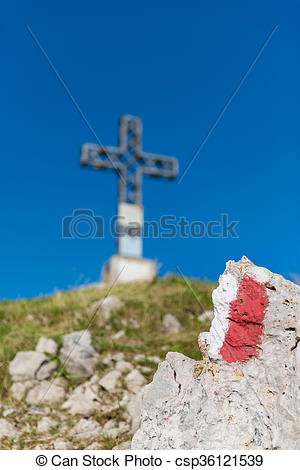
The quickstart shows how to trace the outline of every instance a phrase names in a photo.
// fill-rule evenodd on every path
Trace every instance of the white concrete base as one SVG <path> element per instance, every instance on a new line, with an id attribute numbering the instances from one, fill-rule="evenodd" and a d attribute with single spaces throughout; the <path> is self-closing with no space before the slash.
<path id="1" fill-rule="evenodd" d="M 102 269 L 102 281 L 108 284 L 133 282 L 134 281 L 150 281 L 154 279 L 156 275 L 156 265 L 152 260 L 140 258 L 133 258 L 125 257 L 118 255 L 114 255 L 106 262 Z"/>

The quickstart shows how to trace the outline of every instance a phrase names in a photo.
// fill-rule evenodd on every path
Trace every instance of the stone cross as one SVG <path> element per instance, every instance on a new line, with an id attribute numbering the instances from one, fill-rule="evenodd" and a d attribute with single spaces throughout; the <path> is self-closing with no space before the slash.
<path id="1" fill-rule="evenodd" d="M 142 148 L 142 120 L 135 116 L 125 115 L 121 117 L 119 125 L 119 147 L 105 146 L 96 144 L 86 143 L 82 146 L 81 153 L 81 165 L 90 167 L 97 170 L 106 169 L 110 169 L 116 172 L 118 176 L 118 215 L 125 213 L 136 214 L 130 216 L 139 220 L 131 220 L 132 223 L 140 223 L 142 216 L 142 180 L 144 175 L 160 178 L 174 179 L 178 173 L 178 160 L 174 157 L 168 157 L 156 154 L 149 153 L 145 153 Z M 122 228 L 122 235 L 123 240 L 118 239 L 118 254 L 126 256 L 139 257 L 142 255 L 141 250 L 141 238 L 139 233 L 133 236 L 128 233 L 128 217 L 124 217 L 126 219 L 122 227 L 122 221 L 118 223 Z"/>

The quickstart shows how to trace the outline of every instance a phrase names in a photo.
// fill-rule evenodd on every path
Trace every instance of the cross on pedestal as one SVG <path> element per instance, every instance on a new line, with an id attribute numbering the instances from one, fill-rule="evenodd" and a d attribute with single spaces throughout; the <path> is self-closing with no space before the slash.
<path id="1" fill-rule="evenodd" d="M 118 200 L 119 234 L 117 244 L 117 251 L 118 255 L 129 257 L 138 258 L 142 257 L 142 241 L 140 233 L 130 231 L 130 227 L 135 224 L 141 227 L 143 219 L 143 210 L 141 205 L 142 197 L 142 183 L 143 175 L 148 175 L 154 177 L 172 179 L 178 175 L 178 160 L 174 157 L 170 157 L 149 153 L 145 153 L 142 149 L 142 122 L 140 118 L 135 116 L 125 115 L 121 117 L 119 125 L 119 147 L 105 146 L 88 143 L 83 145 L 81 151 L 81 165 L 90 167 L 97 170 L 106 169 L 114 170 L 118 176 Z"/>

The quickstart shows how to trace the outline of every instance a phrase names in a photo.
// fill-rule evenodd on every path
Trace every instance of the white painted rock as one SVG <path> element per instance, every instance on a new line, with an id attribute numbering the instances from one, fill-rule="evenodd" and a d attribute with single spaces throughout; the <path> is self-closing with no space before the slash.
<path id="1" fill-rule="evenodd" d="M 47 362 L 47 357 L 43 353 L 35 351 L 23 351 L 17 353 L 14 359 L 10 362 L 9 369 L 10 374 L 13 381 L 18 381 L 34 379 L 36 378 L 36 374 L 39 369 L 43 363 Z"/>
<path id="2" fill-rule="evenodd" d="M 299 337 L 300 287 L 278 275 L 252 264 L 245 256 L 240 262 L 229 261 L 216 289 L 213 294 L 214 314 L 210 332 L 200 334 L 199 343 L 204 359 L 198 362 L 177 353 L 168 353 L 165 361 L 160 364 L 152 383 L 145 386 L 141 424 L 132 441 L 132 449 L 300 449 L 300 352 Z"/>
<path id="3" fill-rule="evenodd" d="M 37 346 L 36 347 L 36 351 L 43 353 L 46 353 L 54 355 L 58 352 L 57 351 L 58 347 L 56 343 L 53 339 L 45 338 L 46 337 L 41 337 L 38 342 Z"/>
<path id="4" fill-rule="evenodd" d="M 69 374 L 73 377 L 88 377 L 92 375 L 96 364 L 100 357 L 93 347 L 91 341 L 91 334 L 87 331 L 78 331 L 63 336 L 62 340 L 63 342 L 63 346 L 60 351 L 60 359 Z"/>
<path id="5" fill-rule="evenodd" d="M 183 330 L 183 328 L 181 324 L 177 318 L 174 315 L 170 314 L 166 314 L 163 318 L 163 324 L 165 332 L 169 334 L 174 333 L 178 333 Z"/>

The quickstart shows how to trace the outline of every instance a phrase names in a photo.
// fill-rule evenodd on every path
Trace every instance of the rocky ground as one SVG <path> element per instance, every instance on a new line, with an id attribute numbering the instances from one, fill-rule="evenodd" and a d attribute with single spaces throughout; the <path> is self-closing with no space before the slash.
<path id="1" fill-rule="evenodd" d="M 2 449 L 94 449 L 129 448 L 132 437 L 139 424 L 143 386 L 151 381 L 159 363 L 163 360 L 167 351 L 172 350 L 186 354 L 195 359 L 202 359 L 197 347 L 197 336 L 200 330 L 208 330 L 211 318 L 211 292 L 214 286 L 208 283 L 187 281 L 181 278 L 172 277 L 152 282 L 116 286 L 111 293 L 108 289 L 93 287 L 33 300 L 12 302 L 0 302 L 1 325 L 0 330 L 1 390 L 0 445 Z"/>

